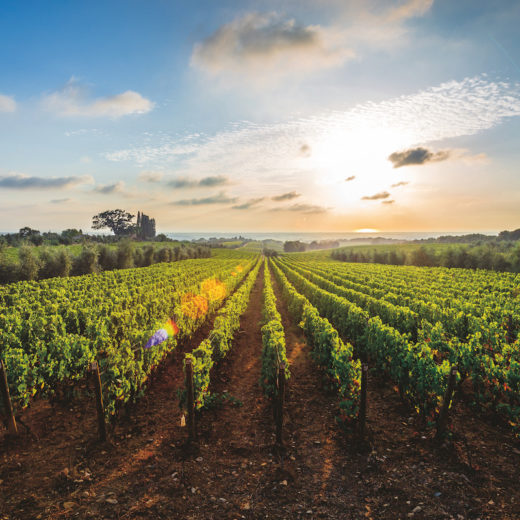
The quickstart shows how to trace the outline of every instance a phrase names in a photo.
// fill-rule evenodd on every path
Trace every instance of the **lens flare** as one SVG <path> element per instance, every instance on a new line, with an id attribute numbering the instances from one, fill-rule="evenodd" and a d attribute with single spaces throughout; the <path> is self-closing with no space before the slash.
<path id="1" fill-rule="evenodd" d="M 163 328 L 157 330 L 147 343 L 144 348 L 148 349 L 161 343 L 165 341 L 169 338 L 175 336 L 179 331 L 179 329 L 175 322 L 171 319 L 166 322 Z"/>
<path id="2" fill-rule="evenodd" d="M 226 288 L 224 284 L 219 280 L 214 278 L 212 279 L 208 279 L 202 282 L 201 287 L 201 294 L 210 301 L 216 301 L 224 299 L 226 296 Z"/>
<path id="3" fill-rule="evenodd" d="M 208 302 L 207 298 L 201 295 L 196 295 L 193 293 L 187 293 L 181 297 L 181 310 L 183 315 L 192 319 L 196 320 L 202 317 L 207 313 L 208 309 Z"/>
<path id="4" fill-rule="evenodd" d="M 164 327 L 170 337 L 174 336 L 179 332 L 179 328 L 175 322 L 171 319 L 170 320 L 169 319 Z"/>
<path id="5" fill-rule="evenodd" d="M 155 332 L 155 334 L 151 337 L 147 343 L 144 348 L 146 348 L 147 349 L 160 344 L 168 339 L 168 332 L 164 329 L 162 328 Z"/>

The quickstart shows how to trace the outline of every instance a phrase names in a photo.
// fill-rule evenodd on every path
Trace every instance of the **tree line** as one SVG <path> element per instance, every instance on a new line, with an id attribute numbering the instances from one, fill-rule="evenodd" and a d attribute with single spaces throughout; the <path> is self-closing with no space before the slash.
<path id="1" fill-rule="evenodd" d="M 413 249 L 398 246 L 389 246 L 384 250 L 379 250 L 375 247 L 361 250 L 357 248 L 344 248 L 336 250 L 331 253 L 331 258 L 341 261 L 354 262 L 377 263 L 395 265 L 413 265 L 417 266 L 484 269 L 500 271 L 520 272 L 520 243 L 510 242 L 493 242 L 482 244 L 462 244 L 455 246 L 442 247 L 430 246 L 419 246 Z"/>
<path id="2" fill-rule="evenodd" d="M 79 254 L 73 254 L 68 247 L 45 247 L 37 248 L 26 244 L 19 247 L 17 259 L 8 256 L 6 247 L 0 243 L 0 280 L 2 284 L 26 280 L 36 280 L 55 277 L 64 277 L 98 273 L 104 271 L 137 267 L 143 267 L 162 262 L 171 262 L 194 258 L 206 258 L 211 256 L 211 248 L 199 245 L 173 244 L 166 244 L 160 247 L 153 244 L 139 246 L 129 240 L 124 240 L 115 245 L 87 243 L 82 246 Z"/>

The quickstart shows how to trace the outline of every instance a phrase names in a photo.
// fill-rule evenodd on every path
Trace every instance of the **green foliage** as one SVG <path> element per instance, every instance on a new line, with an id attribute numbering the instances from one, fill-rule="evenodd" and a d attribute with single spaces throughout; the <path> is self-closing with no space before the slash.
<path id="1" fill-rule="evenodd" d="M 21 246 L 19 251 L 20 265 L 19 264 L 20 277 L 25 280 L 35 280 L 37 279 L 40 267 L 40 262 L 36 255 L 35 256 L 34 249 L 30 246 Z"/>
<path id="2" fill-rule="evenodd" d="M 219 310 L 215 319 L 213 328 L 208 338 L 202 341 L 200 345 L 189 354 L 186 354 L 185 359 L 191 359 L 193 364 L 194 396 L 197 409 L 203 408 L 210 393 L 209 389 L 211 370 L 214 364 L 225 357 L 232 345 L 234 336 L 240 325 L 240 317 L 245 311 L 247 307 L 251 290 L 257 277 L 261 263 L 258 259 L 254 268 L 250 271 L 242 285 L 229 297 L 224 306 Z"/>
<path id="3" fill-rule="evenodd" d="M 320 316 L 318 309 L 311 304 L 305 297 L 297 291 L 275 262 L 273 265 L 274 273 L 280 284 L 285 298 L 289 305 L 289 309 L 294 318 L 297 319 L 307 339 L 312 346 L 314 359 L 327 373 L 338 391 L 340 412 L 339 421 L 345 426 L 351 425 L 357 417 L 359 408 L 361 371 L 360 362 L 353 359 L 353 350 L 352 345 L 343 343 L 337 332 L 328 320 Z"/>
<path id="4" fill-rule="evenodd" d="M 124 210 L 118 209 L 113 210 L 108 210 L 98 214 L 93 217 L 92 228 L 97 230 L 100 229 L 109 228 L 115 235 L 120 236 L 126 235 L 134 230 L 133 220 L 134 216 Z"/>
<path id="5" fill-rule="evenodd" d="M 272 286 L 267 259 L 264 262 L 264 269 L 263 314 L 264 324 L 261 330 L 262 334 L 262 363 L 260 383 L 266 396 L 270 398 L 276 397 L 278 388 L 277 384 L 279 367 L 281 363 L 286 363 L 285 376 L 287 380 L 290 376 L 289 365 L 286 355 L 286 349 L 284 332 L 281 317 L 276 307 L 276 298 Z"/>
<path id="6" fill-rule="evenodd" d="M 199 293 L 201 282 L 209 278 L 221 278 L 226 294 L 233 290 L 252 265 L 256 256 L 244 253 L 240 259 L 244 269 L 240 276 L 232 276 L 237 263 L 237 256 L 187 261 L 183 264 L 162 264 L 142 269 L 131 269 L 71 278 L 54 278 L 38 282 L 22 282 L 0 287 L 0 357 L 6 364 L 11 395 L 16 409 L 22 409 L 28 405 L 32 397 L 52 395 L 59 386 L 84 378 L 90 362 L 97 359 L 100 365 L 107 415 L 113 415 L 123 403 L 134 400 L 142 393 L 150 373 L 175 346 L 179 337 L 189 338 L 208 316 L 189 317 L 183 314 L 181 303 L 183 293 Z M 142 349 L 148 340 L 172 316 L 179 326 L 180 334 L 150 349 Z M 209 302 L 208 313 L 213 313 L 223 303 L 221 298 Z"/>
<path id="7" fill-rule="evenodd" d="M 127 239 L 120 241 L 117 248 L 117 269 L 128 269 L 134 267 L 134 243 Z"/>
<path id="8" fill-rule="evenodd" d="M 99 254 L 97 248 L 92 245 L 84 245 L 79 256 L 74 259 L 73 269 L 73 273 L 77 275 L 94 274 L 99 272 L 99 268 L 98 259 Z"/>
<path id="9" fill-rule="evenodd" d="M 355 342 L 357 352 L 371 359 L 377 369 L 386 374 L 398 385 L 402 395 L 432 424 L 442 403 L 450 366 L 457 365 L 460 379 L 471 379 L 478 405 L 502 414 L 516 432 L 520 435 L 520 395 L 518 381 L 518 361 L 520 357 L 520 323 L 518 277 L 513 274 L 438 268 L 399 267 L 363 264 L 342 264 L 291 257 L 277 262 L 287 277 L 337 328 L 339 333 Z"/>

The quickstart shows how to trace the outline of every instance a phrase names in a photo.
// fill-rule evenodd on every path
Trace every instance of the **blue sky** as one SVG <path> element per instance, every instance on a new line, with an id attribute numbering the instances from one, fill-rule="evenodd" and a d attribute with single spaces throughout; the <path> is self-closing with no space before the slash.
<path id="1" fill-rule="evenodd" d="M 8 231 L 27 225 L 43 230 L 77 227 L 88 229 L 95 212 L 118 207 L 155 216 L 161 231 L 352 231 L 360 228 L 393 231 L 491 231 L 519 227 L 520 161 L 520 3 L 512 1 L 493 2 L 412 0 L 394 1 L 294 0 L 253 2 L 181 1 L 31 2 L 2 1 L 0 31 L 0 229 Z"/>

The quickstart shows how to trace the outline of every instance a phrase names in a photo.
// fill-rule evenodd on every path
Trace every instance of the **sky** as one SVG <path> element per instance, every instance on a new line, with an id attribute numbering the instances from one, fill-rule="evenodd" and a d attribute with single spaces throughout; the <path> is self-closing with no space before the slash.
<path id="1" fill-rule="evenodd" d="M 89 232 L 93 214 L 118 207 L 136 214 L 140 210 L 155 218 L 160 232 L 406 231 L 495 231 L 520 228 L 520 3 L 515 0 L 488 1 L 472 0 L 272 0 L 255 1 L 91 0 L 87 2 L 2 0 L 0 7 L 0 231 L 15 231 L 26 225 L 42 231 L 80 228 Z"/>

